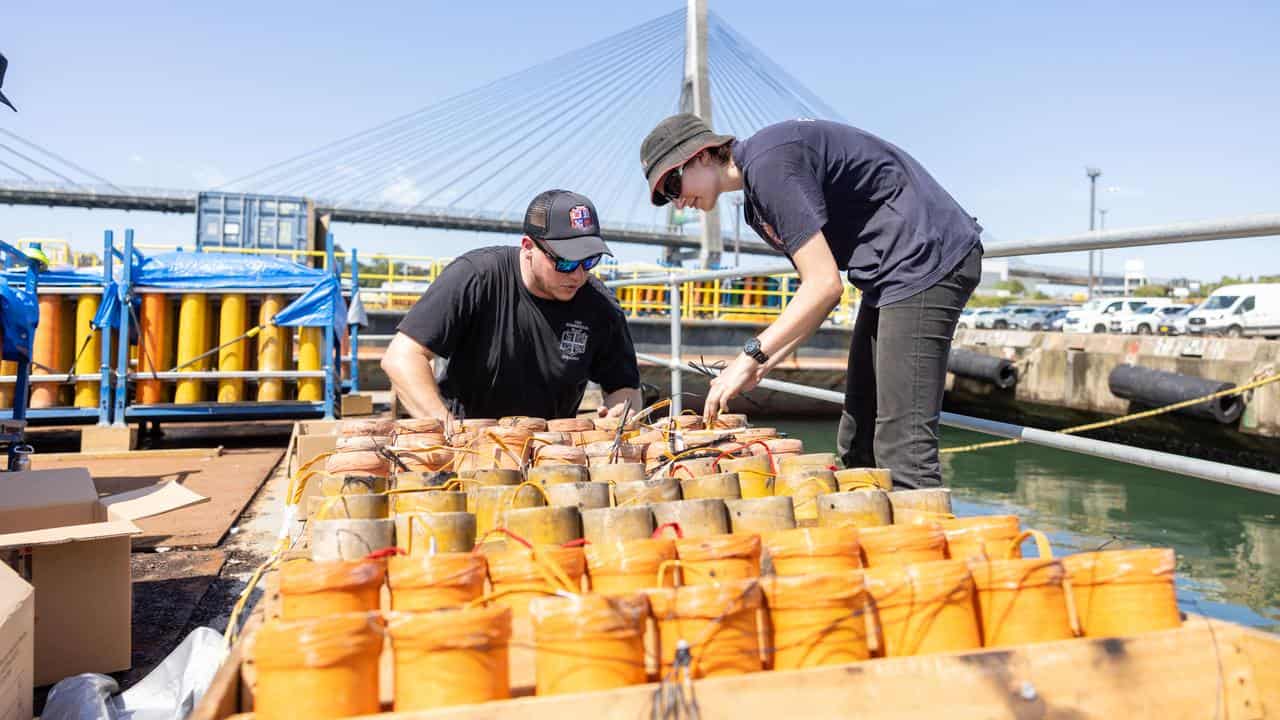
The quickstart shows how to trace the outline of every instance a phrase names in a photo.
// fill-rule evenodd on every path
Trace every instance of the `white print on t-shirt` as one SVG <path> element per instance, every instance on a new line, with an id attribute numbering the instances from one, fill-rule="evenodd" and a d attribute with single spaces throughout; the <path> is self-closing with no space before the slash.
<path id="1" fill-rule="evenodd" d="M 559 347 L 563 360 L 576 360 L 585 352 L 589 338 L 588 327 L 580 322 L 575 321 L 567 324 L 561 338 Z"/>

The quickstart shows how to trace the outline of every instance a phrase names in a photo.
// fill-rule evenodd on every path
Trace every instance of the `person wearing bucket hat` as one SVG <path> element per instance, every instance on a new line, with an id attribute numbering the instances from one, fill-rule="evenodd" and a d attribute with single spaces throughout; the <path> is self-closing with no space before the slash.
<path id="1" fill-rule="evenodd" d="M 633 410 L 641 406 L 638 366 L 626 319 L 615 298 L 589 271 L 610 251 L 600 235 L 599 216 L 589 198 L 564 190 L 549 190 L 535 197 L 526 211 L 520 245 L 481 248 L 463 254 L 448 264 L 403 318 L 381 361 L 396 393 L 413 417 L 434 417 L 445 420 L 523 415 L 550 419 L 575 416 L 589 380 L 600 384 L 606 396 L 601 412 L 619 414 L 629 399 Z M 449 360 L 438 383 L 431 367 L 435 357 Z"/>
<path id="2" fill-rule="evenodd" d="M 745 344 L 742 351 L 711 383 L 703 413 L 709 417 L 727 410 L 729 401 L 752 387 L 820 327 L 843 293 L 842 271 L 862 295 L 851 338 L 844 407 L 837 433 L 837 448 L 846 467 L 889 467 L 895 484 L 911 488 L 941 485 L 938 429 L 951 340 L 961 312 L 981 277 L 981 227 L 913 157 L 894 145 L 860 129 L 830 121 L 803 119 L 774 124 L 743 140 L 715 133 L 696 115 L 684 114 L 663 119 L 641 144 L 641 162 L 653 204 L 711 210 L 722 193 L 742 191 L 744 218 L 767 244 L 790 258 L 802 281 L 793 299 L 771 325 Z"/>

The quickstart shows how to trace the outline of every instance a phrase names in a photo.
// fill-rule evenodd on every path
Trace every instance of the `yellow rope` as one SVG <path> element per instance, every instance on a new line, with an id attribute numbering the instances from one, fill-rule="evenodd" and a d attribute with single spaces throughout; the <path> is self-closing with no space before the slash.
<path id="1" fill-rule="evenodd" d="M 1055 432 L 1059 434 L 1070 435 L 1114 426 L 1133 421 L 1156 416 L 1224 397 L 1241 394 L 1275 382 L 1280 382 L 1280 372 L 1244 385 L 1216 392 L 1200 397 L 1178 402 L 1158 408 L 1131 414 L 1107 420 L 1066 428 Z M 976 450 L 1010 446 L 1022 443 L 1021 437 L 1003 440 L 986 442 L 941 449 L 939 454 L 952 454 L 970 452 Z"/>

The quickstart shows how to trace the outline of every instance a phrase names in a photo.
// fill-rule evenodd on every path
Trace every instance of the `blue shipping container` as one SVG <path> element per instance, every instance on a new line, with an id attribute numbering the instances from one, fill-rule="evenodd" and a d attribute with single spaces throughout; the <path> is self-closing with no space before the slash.
<path id="1" fill-rule="evenodd" d="M 311 250 L 308 241 L 311 218 L 310 205 L 305 198 L 217 192 L 202 192 L 198 194 L 196 248 L 217 247 L 286 250 Z"/>

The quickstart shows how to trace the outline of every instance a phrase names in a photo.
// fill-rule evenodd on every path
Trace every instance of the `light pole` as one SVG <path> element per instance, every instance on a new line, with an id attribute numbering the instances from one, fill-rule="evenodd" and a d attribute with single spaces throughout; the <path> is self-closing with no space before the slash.
<path id="1" fill-rule="evenodd" d="M 1086 173 L 1090 180 L 1090 207 L 1089 228 L 1090 232 L 1095 231 L 1096 181 L 1101 174 L 1101 170 L 1094 167 L 1086 167 Z M 1094 250 L 1089 251 L 1089 283 L 1087 295 L 1088 299 L 1092 299 L 1094 284 Z"/>
<path id="2" fill-rule="evenodd" d="M 742 197 L 739 196 L 734 198 L 735 212 L 735 267 L 740 267 L 740 261 L 741 239 L 740 226 L 743 215 L 742 211 L 743 201 Z"/>
<path id="3" fill-rule="evenodd" d="M 1100 286 L 1101 289 L 1105 289 L 1105 273 L 1104 250 L 1098 250 L 1098 271 Z M 1099 232 L 1105 231 L 1105 222 L 1108 209 L 1098 208 L 1099 222 Z"/>

